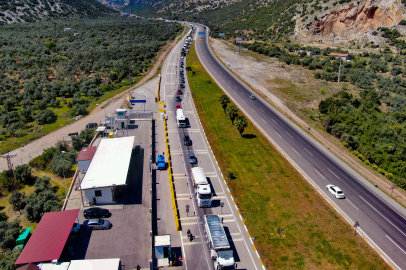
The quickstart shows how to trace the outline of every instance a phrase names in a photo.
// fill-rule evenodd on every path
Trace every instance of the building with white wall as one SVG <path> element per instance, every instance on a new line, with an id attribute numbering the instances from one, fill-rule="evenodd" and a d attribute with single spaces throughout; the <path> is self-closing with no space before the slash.
<path id="1" fill-rule="evenodd" d="M 90 165 L 92 159 L 95 154 L 97 147 L 95 146 L 91 146 L 93 147 L 83 147 L 80 152 L 76 159 L 77 163 L 78 163 L 78 167 L 80 171 L 86 171 Z"/>
<path id="2" fill-rule="evenodd" d="M 106 139 L 102 139 L 93 158 L 81 184 L 81 188 L 84 192 L 84 202 L 93 204 L 95 198 L 97 204 L 113 204 L 117 202 L 117 187 L 125 186 L 135 138 L 133 135 L 129 137 L 114 138 Z"/>

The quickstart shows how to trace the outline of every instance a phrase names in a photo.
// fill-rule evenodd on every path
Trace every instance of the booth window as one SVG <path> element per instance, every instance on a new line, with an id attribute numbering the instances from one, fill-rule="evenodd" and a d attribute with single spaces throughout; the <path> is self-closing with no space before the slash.
<path id="1" fill-rule="evenodd" d="M 102 191 L 100 190 L 95 190 L 95 197 L 101 197 L 102 195 Z"/>

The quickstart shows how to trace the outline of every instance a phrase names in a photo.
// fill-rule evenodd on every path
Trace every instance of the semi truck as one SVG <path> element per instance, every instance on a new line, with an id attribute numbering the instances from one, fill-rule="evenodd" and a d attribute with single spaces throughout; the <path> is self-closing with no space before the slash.
<path id="1" fill-rule="evenodd" d="M 176 112 L 176 119 L 178 128 L 182 127 L 186 127 L 186 120 L 182 109 L 177 109 Z"/>
<path id="2" fill-rule="evenodd" d="M 229 242 L 222 223 L 220 217 L 217 215 L 204 215 L 205 229 L 206 235 L 209 245 L 210 252 L 214 265 L 214 269 L 219 270 L 233 270 L 237 268 L 233 255 L 233 250 L 231 250 Z"/>
<path id="3" fill-rule="evenodd" d="M 195 191 L 197 196 L 198 202 L 199 207 L 211 207 L 211 203 L 212 193 L 210 185 L 208 182 L 204 172 L 203 168 L 199 167 L 195 167 L 191 169 L 194 182 Z"/>
<path id="4" fill-rule="evenodd" d="M 157 166 L 158 170 L 164 170 L 166 167 L 165 159 L 164 155 L 158 155 L 157 162 Z"/>

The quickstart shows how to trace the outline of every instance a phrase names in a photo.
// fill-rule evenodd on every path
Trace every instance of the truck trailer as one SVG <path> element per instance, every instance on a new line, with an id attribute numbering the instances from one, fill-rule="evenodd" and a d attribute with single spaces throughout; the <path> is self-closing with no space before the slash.
<path id="1" fill-rule="evenodd" d="M 176 119 L 178 128 L 182 127 L 186 127 L 186 120 L 182 109 L 177 109 L 176 112 Z"/>
<path id="2" fill-rule="evenodd" d="M 214 264 L 214 269 L 219 270 L 233 270 L 237 268 L 233 255 L 233 251 L 231 250 L 229 242 L 222 223 L 220 217 L 217 215 L 206 215 L 204 216 L 206 236 L 209 244 L 210 253 Z"/>
<path id="3" fill-rule="evenodd" d="M 203 170 L 203 168 L 199 167 L 195 167 L 191 169 L 194 182 L 195 191 L 197 196 L 198 202 L 199 207 L 211 207 L 211 200 L 212 194 L 210 185 L 207 180 L 207 179 Z"/>

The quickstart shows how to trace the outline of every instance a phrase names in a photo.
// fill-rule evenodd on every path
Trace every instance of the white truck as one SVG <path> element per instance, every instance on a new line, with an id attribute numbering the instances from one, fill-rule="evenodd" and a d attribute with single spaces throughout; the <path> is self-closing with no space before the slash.
<path id="1" fill-rule="evenodd" d="M 206 235 L 209 245 L 211 255 L 214 265 L 214 269 L 219 270 L 233 270 L 237 268 L 233 255 L 233 250 L 231 250 L 229 242 L 221 221 L 220 217 L 217 215 L 204 215 L 205 229 Z"/>
<path id="2" fill-rule="evenodd" d="M 194 182 L 194 185 L 198 201 L 199 208 L 200 207 L 211 207 L 211 203 L 212 193 L 210 185 L 207 180 L 207 179 L 203 170 L 203 168 L 199 167 L 195 167 L 191 169 Z"/>
<path id="3" fill-rule="evenodd" d="M 177 109 L 176 112 L 176 119 L 178 128 L 182 127 L 186 127 L 186 120 L 182 109 Z"/>

